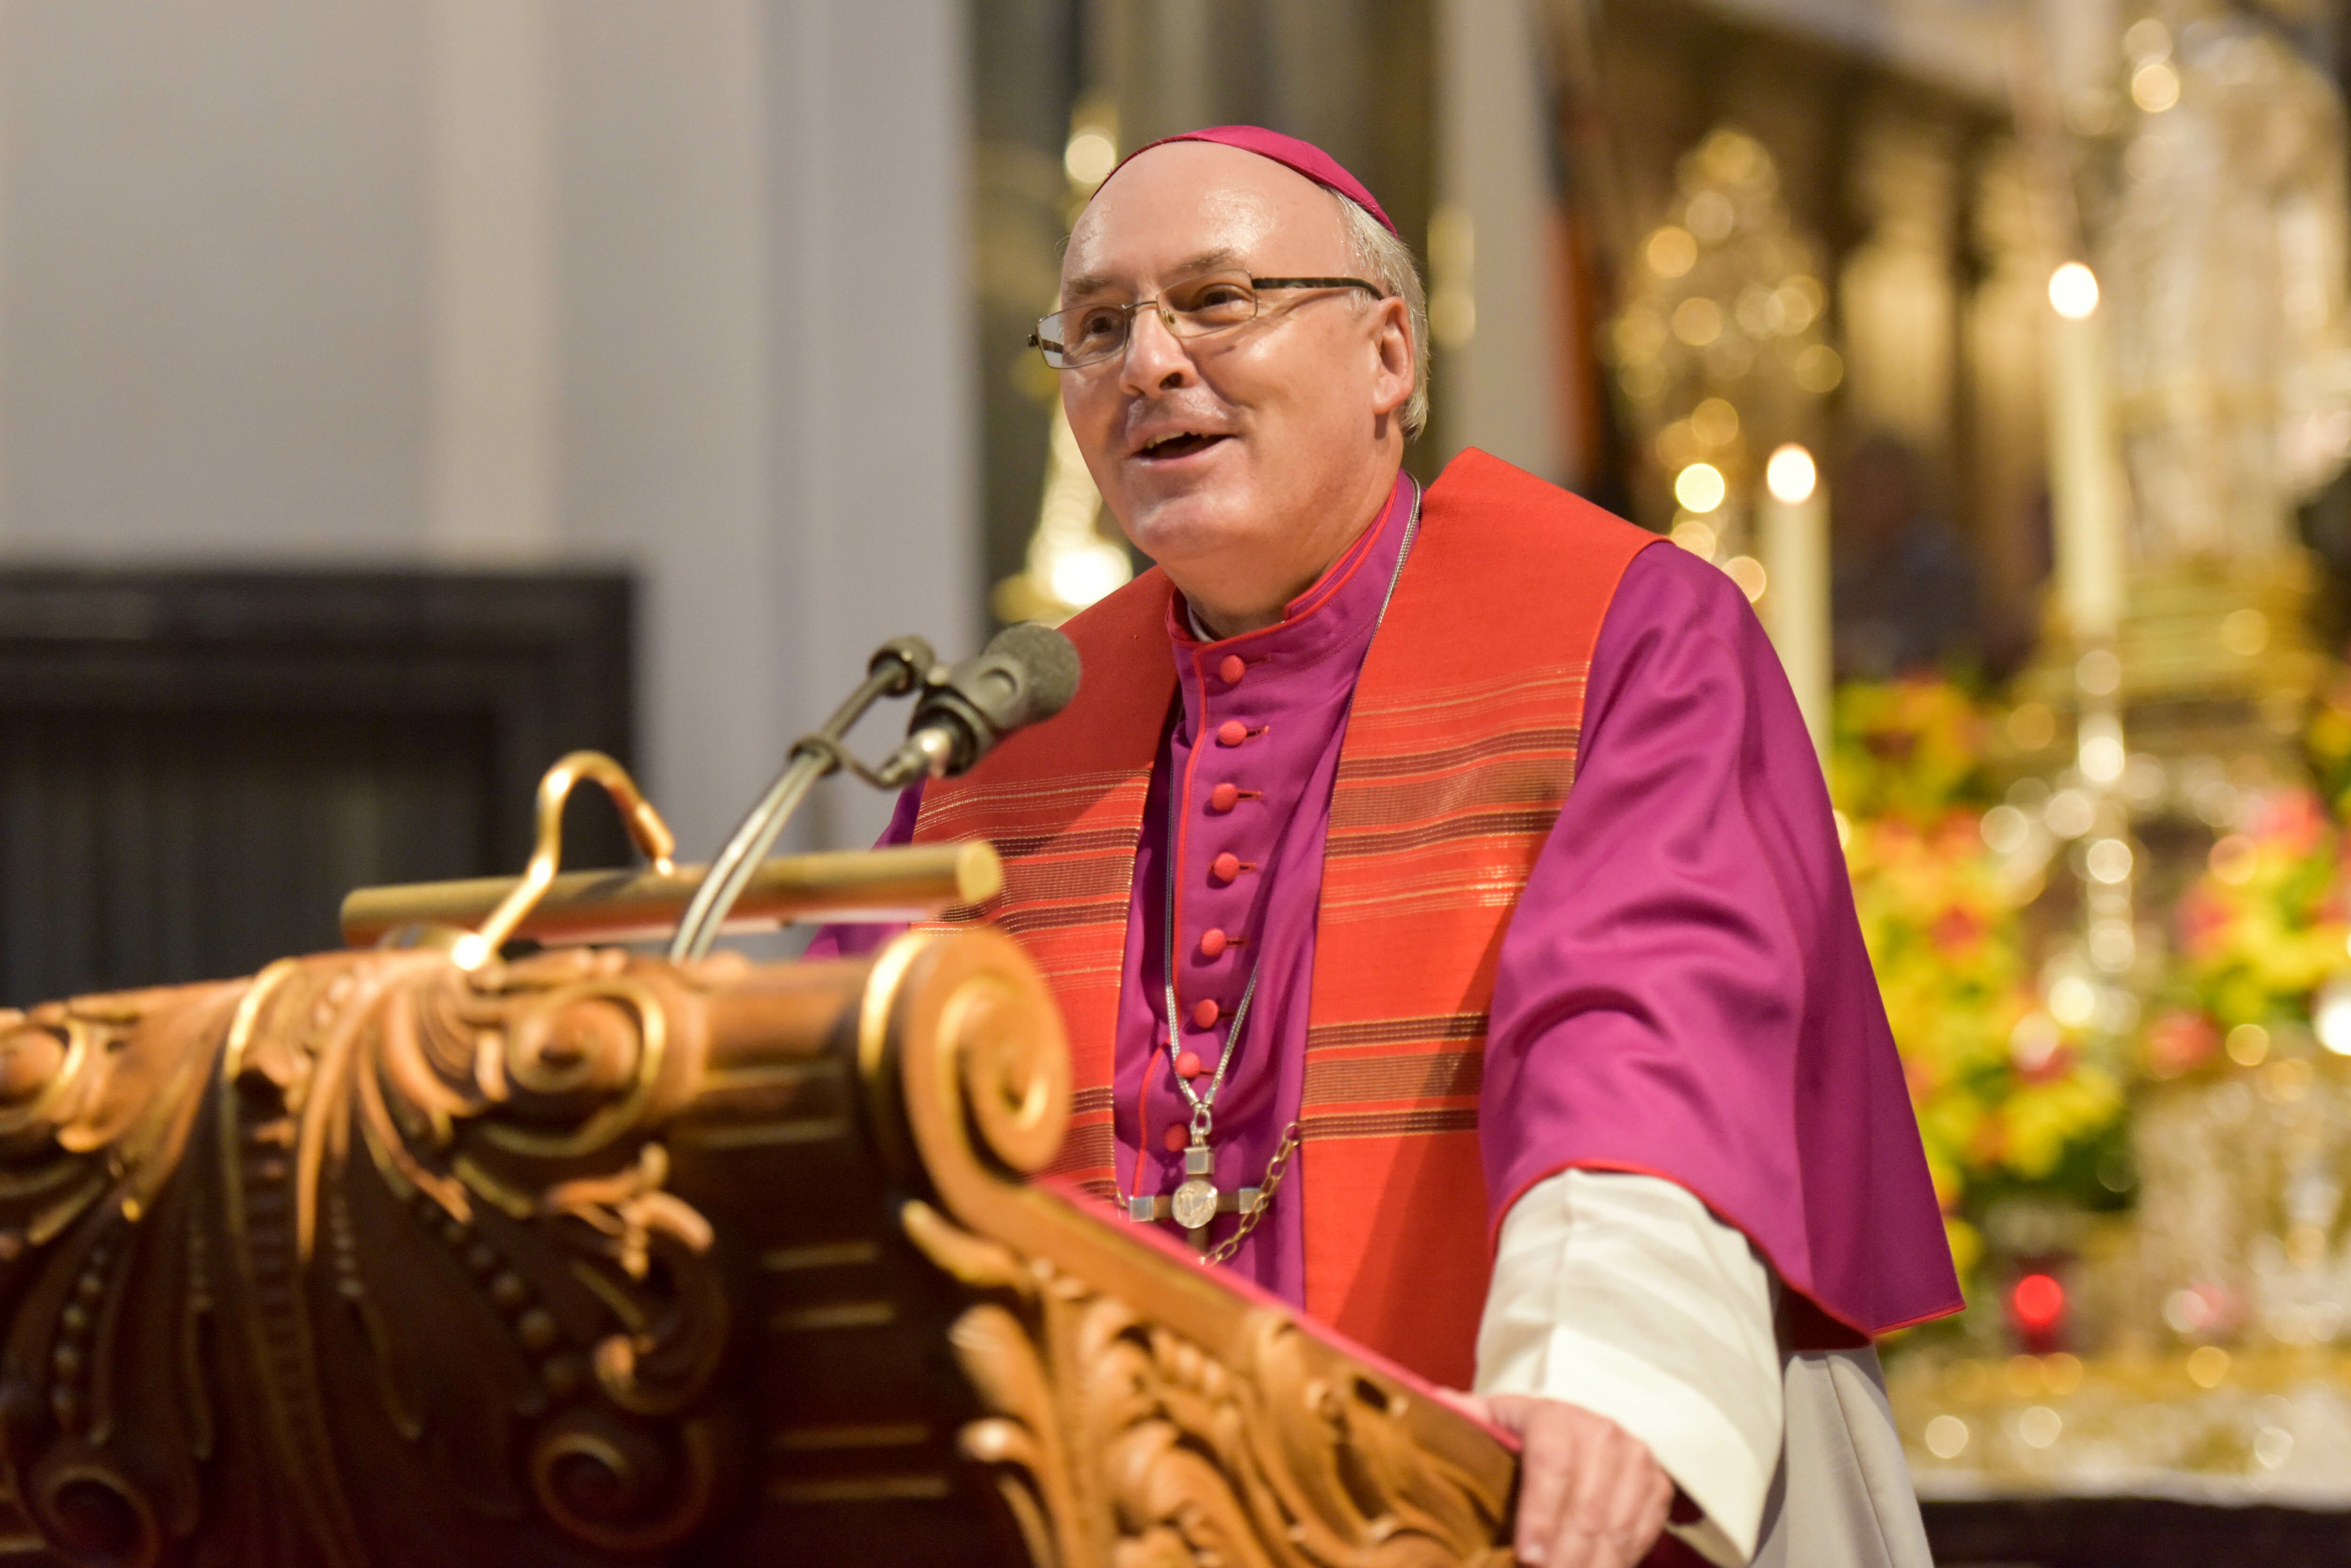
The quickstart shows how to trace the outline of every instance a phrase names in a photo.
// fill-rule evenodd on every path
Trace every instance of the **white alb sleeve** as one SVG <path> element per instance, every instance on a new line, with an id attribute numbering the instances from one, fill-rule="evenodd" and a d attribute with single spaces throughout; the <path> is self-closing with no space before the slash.
<path id="1" fill-rule="evenodd" d="M 1575 1405 L 1609 1418 L 1642 1442 L 1704 1517 L 1693 1524 L 1667 1527 L 1711 1562 L 1734 1566 L 1751 1559 L 1782 1442 L 1784 1395 L 1774 1327 L 1774 1284 L 1769 1269 L 1741 1233 L 1718 1220 L 1687 1190 L 1660 1178 L 1627 1173 L 1570 1170 L 1539 1182 L 1518 1199 L 1504 1219 L 1477 1348 L 1476 1393 L 1532 1395 Z"/>

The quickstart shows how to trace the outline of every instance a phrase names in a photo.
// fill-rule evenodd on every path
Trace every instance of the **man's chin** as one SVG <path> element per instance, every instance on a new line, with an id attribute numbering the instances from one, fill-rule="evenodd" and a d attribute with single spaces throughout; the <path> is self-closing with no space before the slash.
<path id="1" fill-rule="evenodd" d="M 1249 537 L 1253 530 L 1248 526 L 1252 510 L 1233 489 L 1221 486 L 1158 498 L 1136 498 L 1124 522 L 1127 534 L 1136 549 L 1155 561 L 1164 564 L 1214 554 Z"/>

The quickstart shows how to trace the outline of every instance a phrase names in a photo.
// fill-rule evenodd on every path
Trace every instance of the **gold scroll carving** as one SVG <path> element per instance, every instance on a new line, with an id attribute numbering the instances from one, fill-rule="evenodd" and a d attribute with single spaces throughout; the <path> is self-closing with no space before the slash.
<path id="1" fill-rule="evenodd" d="M 1067 1114 L 1067 1059 L 1056 1009 L 1012 942 L 980 932 L 904 936 L 870 962 L 674 965 L 613 949 L 558 949 L 463 971 L 444 950 L 367 951 L 282 961 L 247 980 L 78 999 L 0 1014 L 0 1427 L 20 1559 L 118 1567 L 811 1562 L 1339 1564 L 1500 1563 L 1512 1458 L 1484 1431 L 1275 1304 L 1240 1295 L 1184 1257 L 1024 1176 L 1050 1160 Z"/>
<path id="2" fill-rule="evenodd" d="M 1314 1334 L 1290 1311 L 1241 1298 L 1171 1247 L 1140 1243 L 1049 1189 L 1017 1183 L 1051 1156 L 1067 1095 L 1067 1054 L 1055 1009 L 1038 985 L 1012 982 L 1017 957 L 1008 940 L 984 933 L 956 939 L 905 938 L 882 963 L 906 967 L 887 1031 L 868 1030 L 886 1078 L 891 1041 L 926 1046 L 896 1063 L 911 1144 L 933 1188 L 961 1226 L 919 1202 L 906 1207 L 905 1228 L 934 1262 L 984 1299 L 957 1319 L 950 1333 L 959 1362 L 990 1415 L 962 1429 L 962 1452 L 989 1468 L 1033 1563 L 1065 1568 L 1098 1563 L 1139 1568 L 1200 1563 L 1280 1565 L 1508 1563 L 1504 1511 L 1512 1466 L 1499 1446 L 1454 1413 Z"/>

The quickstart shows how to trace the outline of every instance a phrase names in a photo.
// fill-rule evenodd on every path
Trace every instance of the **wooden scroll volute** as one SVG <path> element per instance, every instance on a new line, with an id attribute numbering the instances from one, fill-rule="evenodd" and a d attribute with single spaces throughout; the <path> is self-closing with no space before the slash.
<path id="1" fill-rule="evenodd" d="M 872 962 L 671 964 L 615 950 L 561 949 L 463 971 L 441 950 L 374 950 L 283 961 L 244 981 L 89 998 L 0 1015 L 0 1534 L 39 1539 L 57 1561 L 99 1568 L 446 1568 L 865 1561 L 927 1564 L 1232 1563 L 1498 1563 L 1511 1460 L 1493 1438 L 1410 1384 L 1081 1201 L 1026 1179 L 1050 1164 L 1068 1115 L 1068 1060 L 1056 1007 L 1014 942 L 984 931 L 902 937 Z"/>

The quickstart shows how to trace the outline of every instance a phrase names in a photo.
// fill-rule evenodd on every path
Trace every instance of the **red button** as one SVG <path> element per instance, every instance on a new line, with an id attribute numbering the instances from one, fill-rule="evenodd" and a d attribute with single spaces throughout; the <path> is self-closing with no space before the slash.
<path id="1" fill-rule="evenodd" d="M 1210 865 L 1211 875 L 1219 883 L 1230 883 L 1239 874 L 1240 863 L 1236 854 L 1227 852 L 1216 856 Z"/>
<path id="2" fill-rule="evenodd" d="M 1228 948 L 1229 940 L 1226 933 L 1219 928 L 1210 928 L 1203 934 L 1198 946 L 1199 954 L 1206 959 L 1214 959 L 1221 956 Z"/>
<path id="3" fill-rule="evenodd" d="M 1170 1124 L 1163 1135 L 1163 1145 L 1167 1151 L 1174 1153 L 1182 1151 L 1188 1144 L 1186 1130 L 1181 1125 Z"/>
<path id="4" fill-rule="evenodd" d="M 1242 679 L 1246 671 L 1245 662 L 1237 654 L 1228 654 L 1219 664 L 1218 673 L 1220 679 L 1228 685 L 1238 685 Z"/>
<path id="5" fill-rule="evenodd" d="M 1215 785 L 1209 795 L 1209 804 L 1212 810 L 1220 812 L 1229 811 L 1236 805 L 1239 796 L 1238 787 L 1229 782 Z"/>
<path id="6" fill-rule="evenodd" d="M 1186 1051 L 1178 1055 L 1176 1061 L 1176 1071 L 1181 1076 L 1187 1079 L 1198 1077 L 1203 1071 L 1202 1061 L 1196 1051 Z"/>
<path id="7" fill-rule="evenodd" d="M 1249 739 L 1249 730 L 1246 725 L 1237 719 L 1224 721 L 1216 733 L 1219 745 L 1235 747 Z"/>
<path id="8" fill-rule="evenodd" d="M 1197 1003 L 1192 1012 L 1192 1020 L 1196 1028 L 1206 1030 L 1214 1026 L 1221 1015 L 1219 1005 L 1213 999 L 1204 999 Z M 1187 1073 L 1184 1076 L 1192 1076 L 1196 1074 Z"/>

